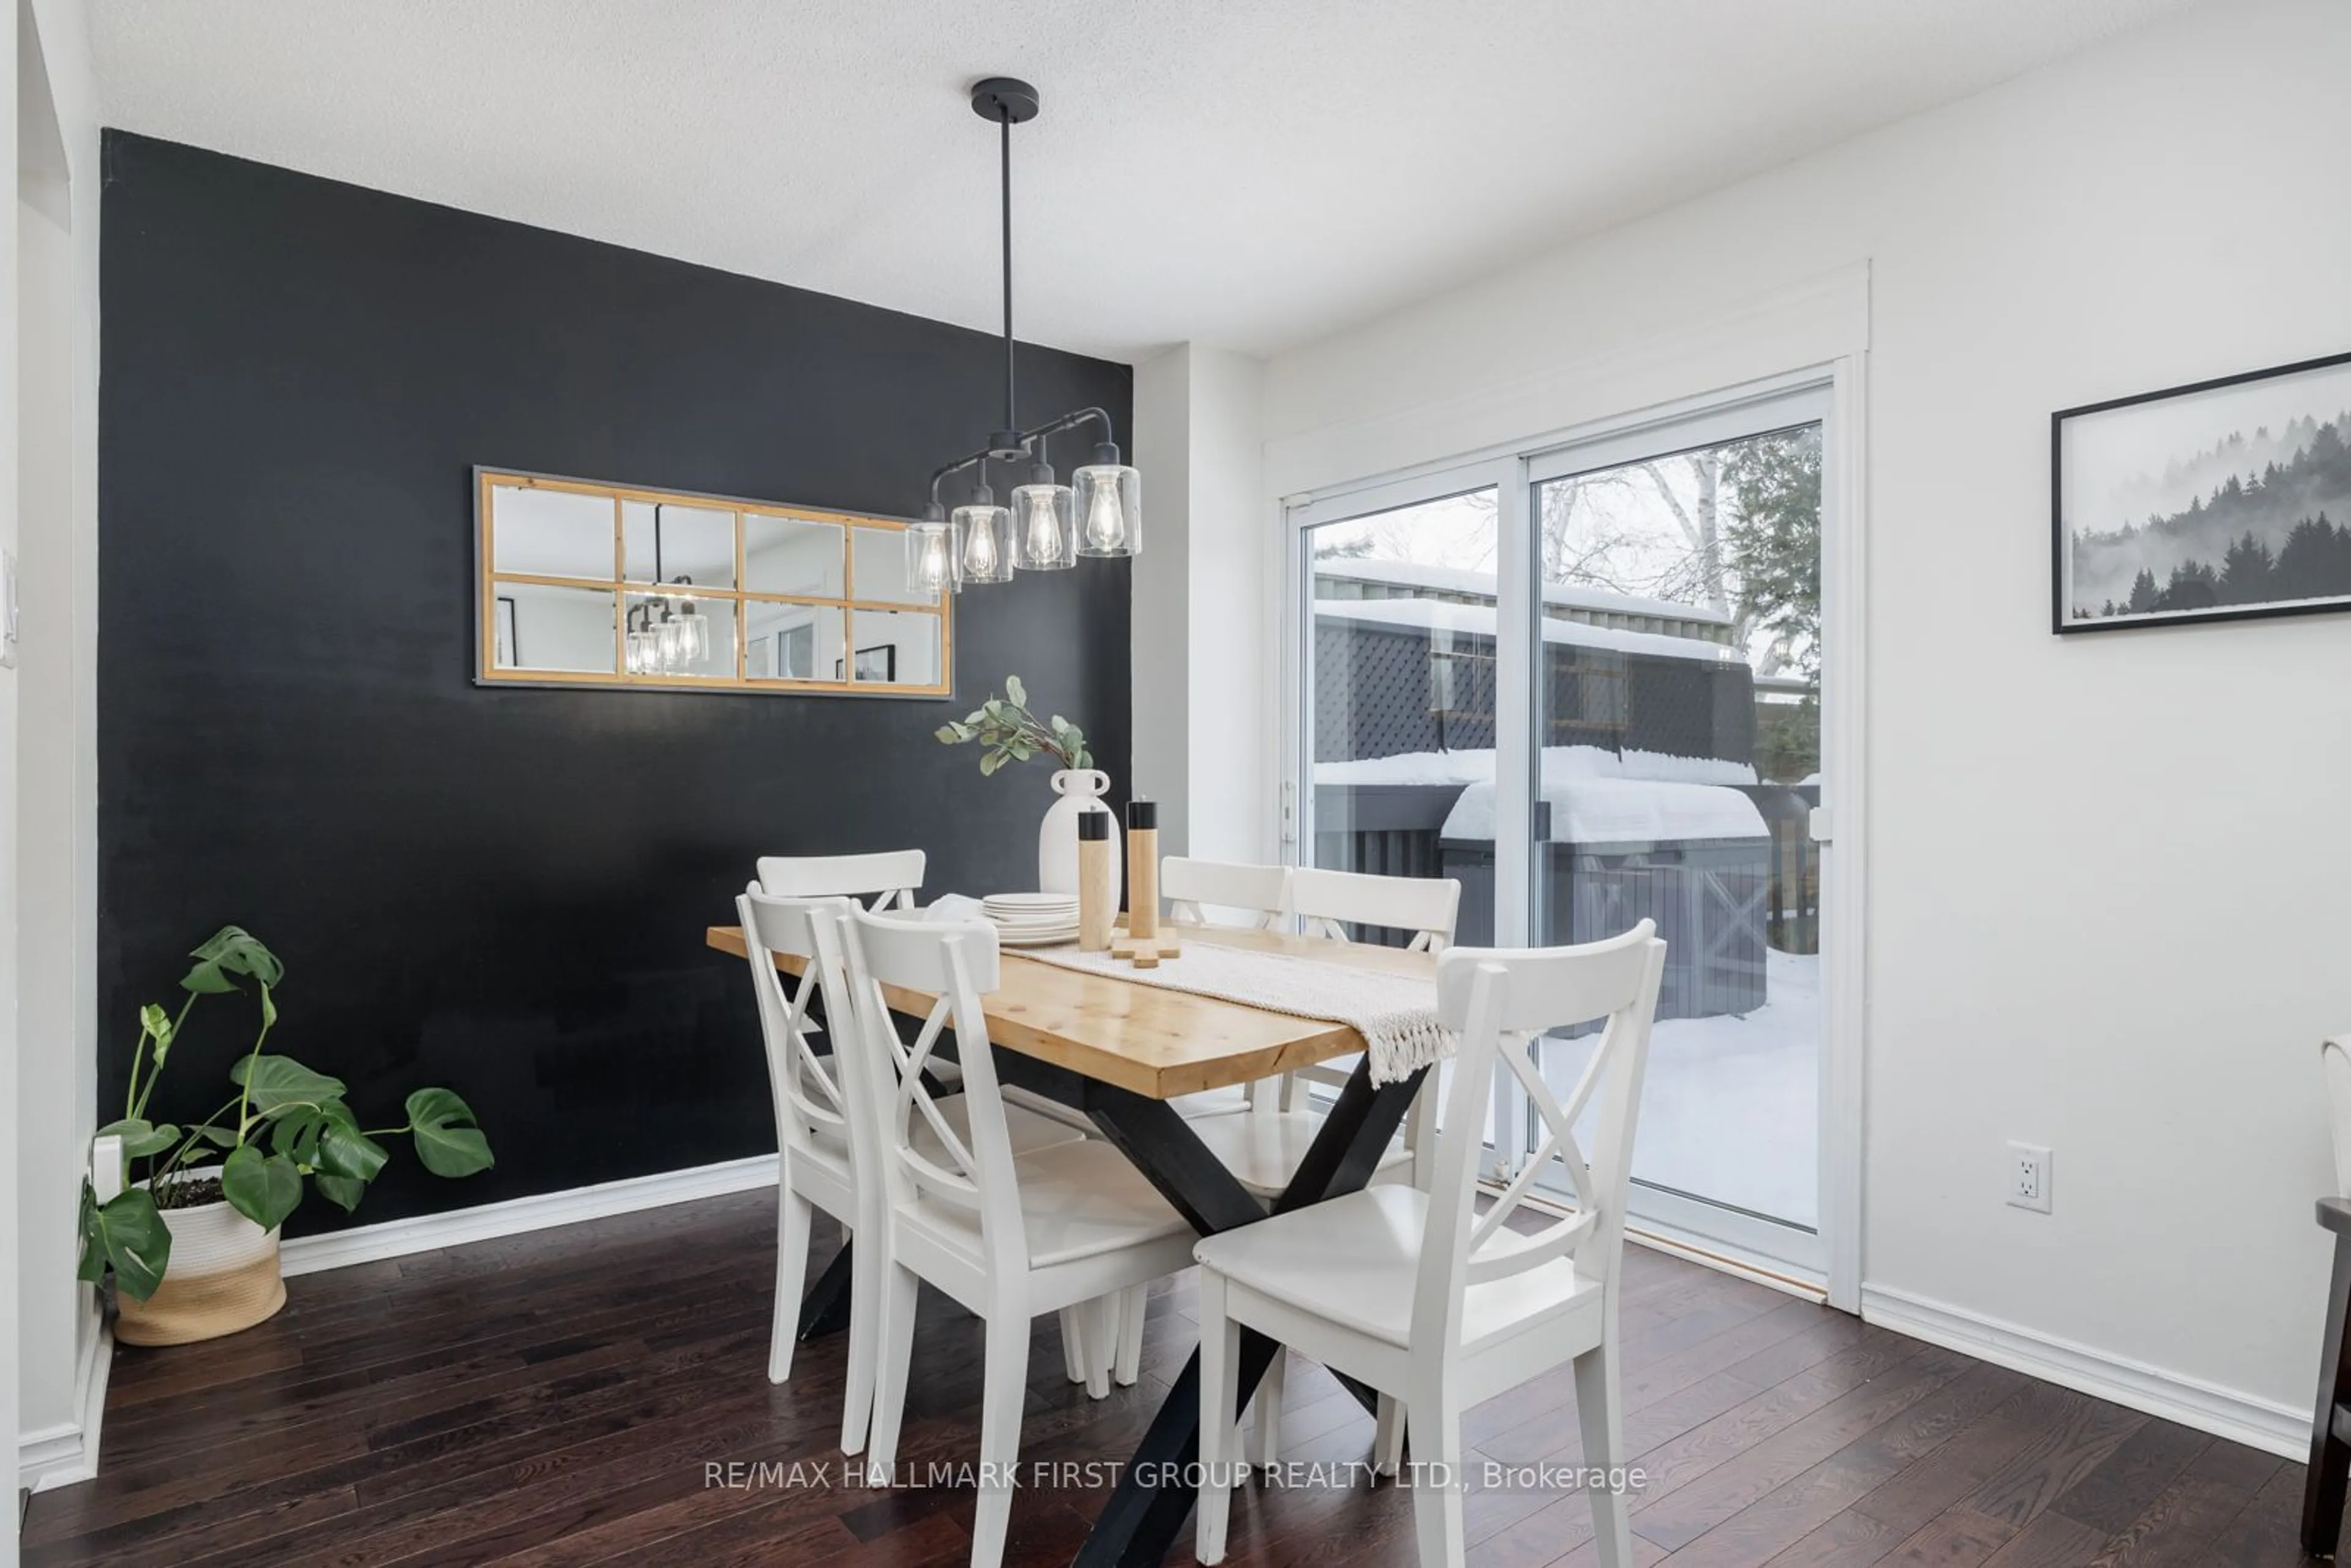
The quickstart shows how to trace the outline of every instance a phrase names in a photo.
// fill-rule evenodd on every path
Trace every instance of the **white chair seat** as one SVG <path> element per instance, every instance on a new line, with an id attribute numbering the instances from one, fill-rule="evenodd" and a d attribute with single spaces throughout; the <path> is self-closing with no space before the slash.
<path id="1" fill-rule="evenodd" d="M 1285 1188 L 1324 1124 L 1322 1113 L 1302 1110 L 1278 1112 L 1260 1110 L 1237 1115 L 1217 1114 L 1191 1118 L 1191 1128 L 1208 1150 L 1256 1197 L 1273 1197 Z M 1412 1153 L 1397 1140 L 1384 1153 L 1375 1170 L 1381 1175 L 1410 1166 Z"/>
<path id="2" fill-rule="evenodd" d="M 1238 1086 L 1231 1086 L 1179 1096 L 1167 1103 L 1182 1116 L 1190 1119 L 1248 1110 L 1249 1106 L 1247 1089 Z"/>
<path id="3" fill-rule="evenodd" d="M 1015 1166 L 1030 1268 L 1040 1270 L 1156 1241 L 1167 1242 L 1173 1260 L 1158 1272 L 1177 1271 L 1188 1264 L 1193 1230 L 1133 1165 L 1106 1140 L 1083 1140 L 1018 1156 Z M 929 1197 L 898 1208 L 902 1220 L 977 1260 L 983 1256 L 977 1213 Z"/>
<path id="4" fill-rule="evenodd" d="M 1010 1147 L 1015 1156 L 1083 1140 L 1084 1134 L 1071 1124 L 1007 1103 L 1005 1116 Z M 826 1153 L 838 1153 L 837 1169 L 841 1180 L 848 1181 L 847 1144 L 841 1127 L 820 1124 L 811 1129 L 817 1147 Z M 960 1094 L 935 1101 L 940 1114 L 967 1147 L 970 1136 L 967 1101 Z M 927 1121 L 917 1118 L 911 1131 L 910 1143 L 916 1152 L 935 1163 L 944 1163 L 946 1150 Z"/>
<path id="5" fill-rule="evenodd" d="M 1195 1256 L 1238 1285 L 1400 1348 L 1409 1348 L 1411 1319 L 1429 1198 L 1410 1186 L 1387 1184 L 1203 1239 L 1195 1245 Z M 1490 1282 L 1468 1286 L 1463 1295 L 1461 1343 L 1466 1351 L 1505 1337 L 1532 1322 L 1559 1322 L 1563 1303 L 1581 1294 L 1584 1309 L 1597 1313 L 1603 1298 L 1599 1282 L 1578 1280 L 1573 1260 L 1562 1257 Z M 1499 1237 L 1485 1255 L 1500 1257 L 1508 1249 Z"/>

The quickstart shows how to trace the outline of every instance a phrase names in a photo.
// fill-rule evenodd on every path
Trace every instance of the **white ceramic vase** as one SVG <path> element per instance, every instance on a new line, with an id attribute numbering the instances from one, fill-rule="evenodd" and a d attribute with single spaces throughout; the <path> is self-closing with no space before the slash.
<path id="1" fill-rule="evenodd" d="M 1075 894 L 1079 890 L 1077 823 L 1081 814 L 1097 810 L 1111 818 L 1110 835 L 1113 867 L 1123 868 L 1119 848 L 1121 836 L 1114 814 L 1102 800 L 1112 783 L 1105 772 L 1095 768 L 1061 769 L 1051 775 L 1051 786 L 1059 798 L 1046 812 L 1039 835 L 1039 889 L 1042 892 Z M 1113 871 L 1113 901 L 1116 904 L 1121 873 Z"/>

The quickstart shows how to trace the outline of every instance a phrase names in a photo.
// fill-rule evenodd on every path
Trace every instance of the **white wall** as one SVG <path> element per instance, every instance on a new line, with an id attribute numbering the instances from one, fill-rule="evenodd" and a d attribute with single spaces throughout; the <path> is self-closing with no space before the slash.
<path id="1" fill-rule="evenodd" d="M 1144 474 L 1144 546 L 1133 576 L 1134 787 L 1161 800 L 1161 840 L 1167 852 L 1247 862 L 1277 858 L 1263 785 L 1270 678 L 1256 655 L 1267 584 L 1260 450 L 1262 364 L 1250 358 L 1198 345 L 1182 345 L 1136 367 L 1134 399 L 1136 466 Z"/>
<path id="2" fill-rule="evenodd" d="M 2333 617 L 2056 639 L 2049 632 L 2048 414 L 2055 408 L 2351 349 L 2351 203 L 2343 199 L 2342 152 L 2351 141 L 2351 5 L 2300 0 L 2212 6 L 1271 361 L 1263 382 L 1270 470 L 1278 453 L 1385 428 L 1566 364 L 1590 367 L 1589 398 L 1605 402 L 1612 368 L 1762 295 L 1868 264 L 1867 1149 L 1864 1273 L 1874 1314 L 1962 1337 L 2020 1330 L 2008 1354 L 2291 1452 L 2308 1409 L 2327 1258 L 2309 1205 L 2330 1179 L 2314 1046 L 2350 1024 L 2351 843 L 2342 806 L 2351 767 L 2351 619 Z M 2002 1145 L 2012 1137 L 2053 1146 L 2053 1215 L 2002 1205 Z M 1194 639 L 1222 631 L 1196 611 Z"/>
<path id="3" fill-rule="evenodd" d="M 7 250 L 17 269 L 12 315 L 21 362 L 7 381 L 16 402 L 15 434 L 20 463 L 9 484 L 22 579 L 24 648 L 14 681 L 18 728 L 5 820 L 16 839 L 9 947 L 17 967 L 16 1092 L 16 1333 L 21 1406 L 10 1428 L 31 1480 L 52 1482 L 84 1473 L 95 1463 L 93 1392 L 104 1349 L 89 1289 L 74 1281 L 76 1194 L 95 1112 L 95 775 L 97 292 L 98 141 L 81 11 L 71 0 L 30 0 L 18 10 L 19 88 L 16 228 Z"/>
<path id="4" fill-rule="evenodd" d="M 0 903 L 0 1087 L 15 1138 L 22 1136 L 19 1013 L 21 979 L 16 953 L 16 819 L 18 793 L 20 679 L 16 667 L 0 668 L 0 886 L 7 894 Z M 0 1152 L 0 1495 L 13 1510 L 18 1495 L 21 1392 L 19 1183 L 14 1148 Z M 19 294 L 14 231 L 16 204 L 7 208 L 11 231 L 0 242 L 0 298 L 11 307 L 0 315 L 0 549 L 14 556 L 19 545 L 16 316 Z M 18 78 L 20 19 L 8 29 L 1 74 L 9 96 L 0 124 L 11 168 L 17 166 L 18 113 L 26 99 L 39 100 Z M 13 1568 L 19 1559 L 15 1521 L 0 1533 L 0 1568 Z"/>
<path id="5" fill-rule="evenodd" d="M 1159 801 L 1159 840 L 1165 853 L 1190 854 L 1188 763 L 1190 741 L 1188 650 L 1204 633 L 1192 626 L 1189 533 L 1191 423 L 1191 350 L 1182 345 L 1135 366 L 1133 401 L 1134 426 L 1132 460 L 1144 476 L 1144 549 L 1133 561 L 1131 582 L 1132 779 L 1116 782 Z"/>

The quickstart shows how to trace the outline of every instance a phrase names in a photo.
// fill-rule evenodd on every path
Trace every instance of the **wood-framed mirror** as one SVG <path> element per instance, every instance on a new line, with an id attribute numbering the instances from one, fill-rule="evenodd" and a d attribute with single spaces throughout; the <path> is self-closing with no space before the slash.
<path id="1" fill-rule="evenodd" d="M 953 593 L 923 589 L 909 570 L 904 521 L 786 505 L 481 467 L 476 468 L 476 685 L 737 691 L 774 695 L 949 696 L 953 686 Z"/>

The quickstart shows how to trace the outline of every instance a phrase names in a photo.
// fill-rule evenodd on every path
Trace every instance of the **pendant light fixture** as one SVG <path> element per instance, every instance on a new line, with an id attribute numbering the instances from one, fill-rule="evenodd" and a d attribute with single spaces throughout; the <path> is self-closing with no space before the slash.
<path id="1" fill-rule="evenodd" d="M 627 674 L 694 674 L 709 654 L 708 620 L 691 593 L 692 579 L 683 574 L 674 580 L 675 585 L 688 591 L 680 594 L 665 591 L 671 580 L 664 575 L 661 503 L 653 507 L 654 580 L 665 587 L 628 610 L 625 642 Z"/>
<path id="2" fill-rule="evenodd" d="M 1074 566 L 1078 557 L 1113 558 L 1137 555 L 1141 547 L 1140 476 L 1123 463 L 1110 418 L 1100 407 L 1081 408 L 1025 431 L 1017 426 L 1011 282 L 1010 128 L 1037 117 L 1041 102 L 1035 88 L 1011 78 L 991 78 L 975 84 L 969 96 L 974 111 L 999 126 L 1004 374 L 1003 422 L 981 448 L 945 465 L 933 475 L 924 519 L 906 529 L 908 580 L 931 591 L 1008 580 L 1019 571 L 1063 570 Z M 1070 486 L 1058 483 L 1046 454 L 1049 438 L 1088 423 L 1099 425 L 1101 438 L 1089 463 L 1075 469 Z M 1010 506 L 999 505 L 988 482 L 988 464 L 1016 465 L 1027 479 L 1010 491 Z M 976 470 L 968 500 L 950 511 L 940 492 L 946 479 Z"/>

